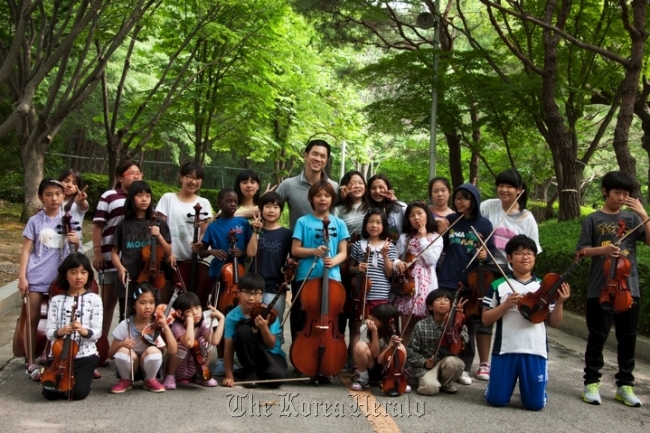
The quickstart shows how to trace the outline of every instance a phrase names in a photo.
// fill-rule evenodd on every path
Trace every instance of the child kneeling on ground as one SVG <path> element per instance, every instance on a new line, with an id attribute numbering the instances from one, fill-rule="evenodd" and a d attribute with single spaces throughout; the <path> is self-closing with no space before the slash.
<path id="1" fill-rule="evenodd" d="M 522 404 L 527 410 L 539 411 L 545 407 L 547 400 L 546 386 L 548 381 L 547 351 L 547 337 L 544 323 L 533 323 L 525 319 L 518 311 L 518 304 L 524 295 L 538 290 L 541 280 L 533 275 L 537 251 L 536 243 L 530 238 L 524 235 L 515 235 L 506 245 L 505 250 L 507 259 L 512 269 L 512 275 L 494 281 L 483 300 L 482 322 L 487 326 L 496 322 L 497 326 L 492 353 L 491 373 L 485 395 L 488 403 L 494 407 L 508 406 L 518 379 Z M 562 283 L 558 290 L 558 299 L 549 306 L 550 313 L 547 319 L 549 326 L 557 327 L 562 320 L 563 312 L 563 303 L 569 298 L 570 290 L 568 283 Z"/>

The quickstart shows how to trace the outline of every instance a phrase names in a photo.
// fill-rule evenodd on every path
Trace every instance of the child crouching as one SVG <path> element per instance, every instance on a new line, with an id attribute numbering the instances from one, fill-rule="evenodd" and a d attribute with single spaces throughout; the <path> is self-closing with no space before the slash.
<path id="1" fill-rule="evenodd" d="M 465 364 L 459 357 L 450 353 L 446 347 L 440 347 L 439 342 L 443 336 L 446 316 L 450 313 L 453 305 L 452 295 L 447 290 L 438 289 L 429 293 L 426 299 L 426 305 L 431 314 L 430 316 L 416 324 L 408 346 L 408 356 L 407 361 L 412 369 L 411 377 L 418 379 L 417 393 L 425 395 L 435 395 L 441 391 L 447 393 L 455 393 L 459 390 L 454 384 L 462 374 Z M 463 324 L 460 336 L 464 347 L 469 339 L 466 325 Z M 457 314 L 461 314 L 463 305 L 467 301 L 462 301 L 457 306 Z"/>

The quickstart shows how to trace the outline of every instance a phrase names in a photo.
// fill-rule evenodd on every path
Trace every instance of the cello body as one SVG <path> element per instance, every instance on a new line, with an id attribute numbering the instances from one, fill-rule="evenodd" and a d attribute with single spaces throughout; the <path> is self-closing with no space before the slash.
<path id="1" fill-rule="evenodd" d="M 307 281 L 300 295 L 302 303 L 302 308 L 306 314 L 305 325 L 293 341 L 290 350 L 290 358 L 292 363 L 297 370 L 311 377 L 331 376 L 339 373 L 347 361 L 347 348 L 344 337 L 338 330 L 338 317 L 343 311 L 346 299 L 346 293 L 342 284 L 338 281 L 329 279 L 329 269 L 324 267 L 322 279 L 317 278 Z M 329 246 L 329 236 L 328 232 L 329 218 L 324 218 L 323 223 L 324 227 L 323 234 L 324 245 Z"/>
<path id="2" fill-rule="evenodd" d="M 480 318 L 482 307 L 482 302 L 487 290 L 495 279 L 493 274 L 489 270 L 485 268 L 482 260 L 479 260 L 478 268 L 470 271 L 467 277 L 467 282 L 470 293 L 468 300 L 464 308 L 465 313 L 467 317 L 471 317 L 475 316 Z"/>

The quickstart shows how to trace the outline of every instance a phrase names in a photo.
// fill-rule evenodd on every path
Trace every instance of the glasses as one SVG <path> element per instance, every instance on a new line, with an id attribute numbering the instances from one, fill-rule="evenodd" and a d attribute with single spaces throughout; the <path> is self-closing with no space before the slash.
<path id="1" fill-rule="evenodd" d="M 198 181 L 202 180 L 202 178 L 200 178 L 192 176 L 185 175 L 184 178 L 191 182 Z"/>
<path id="2" fill-rule="evenodd" d="M 137 176 L 142 174 L 142 172 L 138 171 L 129 171 L 124 173 L 123 172 L 123 176 L 134 177 L 132 176 Z"/>
<path id="3" fill-rule="evenodd" d="M 514 252 L 512 255 L 519 258 L 524 257 L 530 258 L 535 256 L 535 253 L 531 252 L 527 252 L 517 251 L 518 252 Z"/>
<path id="4" fill-rule="evenodd" d="M 263 292 L 259 291 L 255 291 L 255 292 L 240 290 L 240 293 L 244 294 L 246 296 L 258 296 L 263 294 Z"/>
<path id="5" fill-rule="evenodd" d="M 468 198 L 461 196 L 455 196 L 454 199 L 454 201 L 470 201 L 471 199 L 472 198 Z"/>

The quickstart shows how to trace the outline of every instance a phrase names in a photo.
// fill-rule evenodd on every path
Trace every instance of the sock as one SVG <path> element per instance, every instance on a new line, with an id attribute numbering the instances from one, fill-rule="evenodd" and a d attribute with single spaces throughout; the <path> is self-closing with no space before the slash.
<path id="1" fill-rule="evenodd" d="M 145 379 L 149 380 L 155 378 L 157 373 L 162 365 L 162 353 L 152 353 L 145 358 L 142 362 L 145 378 Z"/>
<path id="2" fill-rule="evenodd" d="M 121 379 L 126 379 L 131 380 L 131 366 L 132 360 L 128 353 L 118 352 L 114 356 L 115 364 Z"/>
<path id="3" fill-rule="evenodd" d="M 369 373 L 366 369 L 366 371 L 360 371 L 359 374 L 360 378 L 366 378 L 364 379 L 369 380 Z"/>

